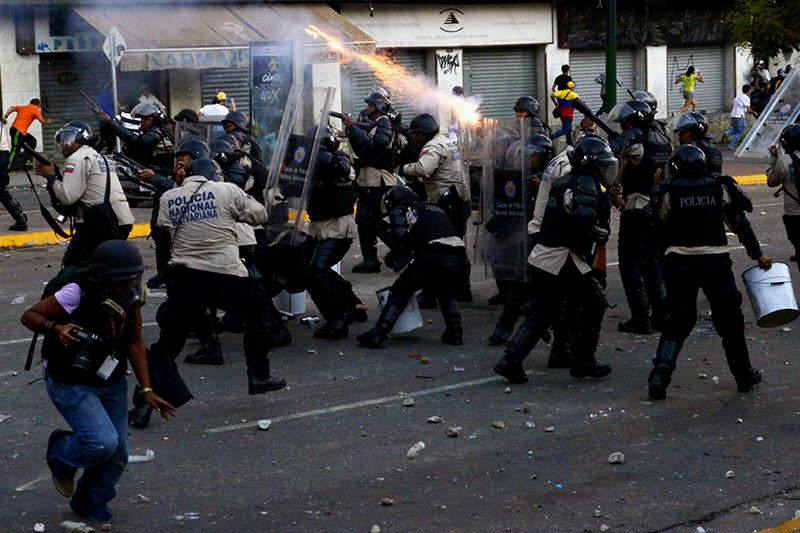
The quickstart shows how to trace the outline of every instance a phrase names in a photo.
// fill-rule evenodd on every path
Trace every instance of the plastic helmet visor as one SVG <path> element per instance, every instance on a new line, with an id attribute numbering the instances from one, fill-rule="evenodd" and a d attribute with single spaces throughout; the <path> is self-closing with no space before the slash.
<path id="1" fill-rule="evenodd" d="M 73 126 L 65 126 L 57 131 L 54 137 L 55 145 L 64 148 L 74 144 L 82 132 L 80 129 Z"/>

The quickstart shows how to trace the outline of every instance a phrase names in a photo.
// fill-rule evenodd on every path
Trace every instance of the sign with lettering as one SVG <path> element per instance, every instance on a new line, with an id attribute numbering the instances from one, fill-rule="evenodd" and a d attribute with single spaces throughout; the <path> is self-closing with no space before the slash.
<path id="1" fill-rule="evenodd" d="M 272 156 L 293 80 L 294 68 L 294 49 L 292 41 L 277 41 L 250 45 L 251 79 L 251 97 L 253 132 L 261 149 L 265 165 Z"/>
<path id="2" fill-rule="evenodd" d="M 39 39 L 36 45 L 36 53 L 52 53 L 65 52 L 88 51 L 101 50 L 104 42 L 104 36 L 96 33 L 94 34 L 72 36 L 47 36 Z"/>
<path id="3" fill-rule="evenodd" d="M 505 4 L 487 5 L 471 4 L 458 7 L 432 4 L 416 4 L 412 10 L 403 4 L 374 3 L 372 13 L 363 2 L 341 4 L 341 14 L 349 21 L 376 40 L 377 47 L 451 47 L 553 43 L 552 4 Z"/>
<path id="4" fill-rule="evenodd" d="M 147 52 L 147 70 L 192 69 L 221 68 L 241 68 L 249 66 L 249 57 L 246 49 L 233 49 L 208 51 L 185 49 L 166 52 Z"/>

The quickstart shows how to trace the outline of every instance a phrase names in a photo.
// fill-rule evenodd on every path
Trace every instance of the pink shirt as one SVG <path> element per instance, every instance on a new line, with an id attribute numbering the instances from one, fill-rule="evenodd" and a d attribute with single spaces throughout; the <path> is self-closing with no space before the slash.
<path id="1" fill-rule="evenodd" d="M 79 305 L 82 295 L 80 286 L 76 283 L 69 283 L 54 294 L 55 298 L 68 314 L 72 314 Z"/>

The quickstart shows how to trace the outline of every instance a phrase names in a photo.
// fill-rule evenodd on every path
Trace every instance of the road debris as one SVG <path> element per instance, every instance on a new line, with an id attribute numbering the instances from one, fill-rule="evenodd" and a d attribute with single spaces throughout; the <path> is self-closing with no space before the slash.
<path id="1" fill-rule="evenodd" d="M 257 425 L 258 429 L 266 431 L 266 430 L 271 429 L 270 428 L 272 424 L 272 420 L 270 419 L 262 419 L 257 421 Z"/>
<path id="2" fill-rule="evenodd" d="M 702 373 L 698 374 L 697 378 L 703 380 L 707 379 L 707 377 L 708 377 L 706 373 Z"/>
<path id="3" fill-rule="evenodd" d="M 624 464 L 625 458 L 624 454 L 621 452 L 614 452 L 608 456 L 608 463 L 611 464 Z"/>
<path id="4" fill-rule="evenodd" d="M 309 325 L 315 324 L 319 322 L 320 321 L 320 317 L 316 316 L 308 316 L 310 317 L 305 317 L 301 319 L 301 323 Z"/>
<path id="5" fill-rule="evenodd" d="M 531 421 L 526 421 L 525 423 L 526 427 L 530 428 L 531 429 L 535 428 L 535 423 Z"/>
<path id="6" fill-rule="evenodd" d="M 792 331 L 792 328 L 787 326 L 786 326 L 782 328 L 782 331 L 787 333 Z"/>
<path id="7" fill-rule="evenodd" d="M 727 478 L 729 479 L 734 477 L 734 473 L 732 470 L 725 472 L 725 478 Z"/>
<path id="8" fill-rule="evenodd" d="M 34 532 L 37 533 L 44 533 L 46 530 L 45 525 L 42 523 L 36 523 L 33 528 Z"/>
<path id="9" fill-rule="evenodd" d="M 494 428 L 503 430 L 506 429 L 506 426 L 504 422 L 502 421 L 493 421 L 492 423 L 492 427 Z"/>
<path id="10" fill-rule="evenodd" d="M 712 377 L 712 381 L 714 384 L 718 384 L 720 380 L 718 376 L 714 376 Z"/>
<path id="11" fill-rule="evenodd" d="M 383 506 L 391 506 L 394 504 L 394 500 L 390 498 L 383 498 L 380 500 L 380 504 Z"/>
<path id="12" fill-rule="evenodd" d="M 0 423 L 1 423 L 11 418 L 12 415 L 0 415 Z"/>
<path id="13" fill-rule="evenodd" d="M 511 393 L 511 389 L 510 387 L 506 387 L 503 392 L 509 394 L 507 393 Z"/>
<path id="14" fill-rule="evenodd" d="M 463 429 L 459 426 L 450 426 L 452 427 L 448 427 L 446 431 L 446 435 L 451 438 L 457 438 L 459 435 L 461 429 Z"/>
<path id="15" fill-rule="evenodd" d="M 415 402 L 413 398 L 414 397 L 407 397 L 402 401 L 401 405 L 404 407 L 411 407 L 415 406 Z"/>
<path id="16" fill-rule="evenodd" d="M 140 494 L 137 494 L 137 498 L 136 503 L 150 503 L 150 499 L 142 494 L 138 493 Z"/>
<path id="17" fill-rule="evenodd" d="M 421 364 L 426 365 L 430 364 L 431 360 L 427 357 L 421 357 L 419 361 L 420 361 Z"/>
<path id="18" fill-rule="evenodd" d="M 425 442 L 420 441 L 410 447 L 407 453 L 407 458 L 412 459 L 416 458 L 425 447 Z"/>
<path id="19" fill-rule="evenodd" d="M 381 533 L 381 528 L 377 525 L 373 525 L 370 529 L 370 533 Z"/>
<path id="20" fill-rule="evenodd" d="M 465 372 L 465 368 L 461 367 L 455 367 L 452 369 L 456 372 Z"/>
<path id="21" fill-rule="evenodd" d="M 695 531 L 695 533 L 706 533 L 706 531 L 703 527 L 699 526 L 698 526 Z"/>
<path id="22" fill-rule="evenodd" d="M 148 462 L 154 459 L 155 455 L 153 450 L 147 449 L 144 455 L 129 455 L 128 463 L 135 463 Z"/>
<path id="23" fill-rule="evenodd" d="M 433 424 L 437 424 L 441 422 L 442 422 L 442 418 L 438 416 L 432 416 L 427 419 L 427 421 L 428 423 Z"/>
<path id="24" fill-rule="evenodd" d="M 561 484 L 556 484 L 555 488 L 559 491 L 563 490 L 563 485 Z"/>
<path id="25" fill-rule="evenodd" d="M 762 511 L 760 510 L 755 506 L 751 506 L 748 511 L 749 514 L 754 514 L 752 515 L 758 514 L 762 514 Z"/>
<path id="26" fill-rule="evenodd" d="M 548 426 L 544 428 L 544 431 L 548 433 L 553 433 L 555 430 L 556 429 L 552 426 Z"/>
<path id="27" fill-rule="evenodd" d="M 605 524 L 601 524 L 600 529 L 601 533 L 602 532 L 610 530 L 610 526 L 609 526 Z"/>
<path id="28" fill-rule="evenodd" d="M 755 439 L 757 443 L 758 442 L 763 442 L 764 438 L 760 436 Z"/>
<path id="29" fill-rule="evenodd" d="M 737 424 L 741 424 L 743 423 L 743 419 L 741 418 L 737 418 L 736 421 Z"/>
<path id="30" fill-rule="evenodd" d="M 81 522 L 68 521 L 64 521 L 60 523 L 60 527 L 64 529 L 68 532 L 75 533 L 93 533 L 95 530 L 95 528 L 89 526 L 85 523 Z"/>

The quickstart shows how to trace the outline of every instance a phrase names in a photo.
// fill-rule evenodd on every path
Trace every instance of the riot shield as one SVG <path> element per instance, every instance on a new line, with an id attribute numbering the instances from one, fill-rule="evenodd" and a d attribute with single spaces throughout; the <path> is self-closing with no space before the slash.
<path id="1" fill-rule="evenodd" d="M 532 214 L 532 175 L 530 165 L 530 157 L 525 147 L 526 141 L 531 137 L 529 121 L 515 119 L 511 121 L 492 121 L 484 133 L 484 157 L 481 190 L 481 210 L 478 243 L 479 258 L 488 274 L 490 270 L 496 279 L 521 281 L 525 279 L 528 251 L 527 224 Z"/>
<path id="2" fill-rule="evenodd" d="M 769 146 L 779 145 L 780 134 L 785 127 L 796 122 L 800 116 L 800 76 L 797 69 L 793 68 L 775 93 L 751 130 L 735 153 L 736 157 L 769 157 Z"/>

